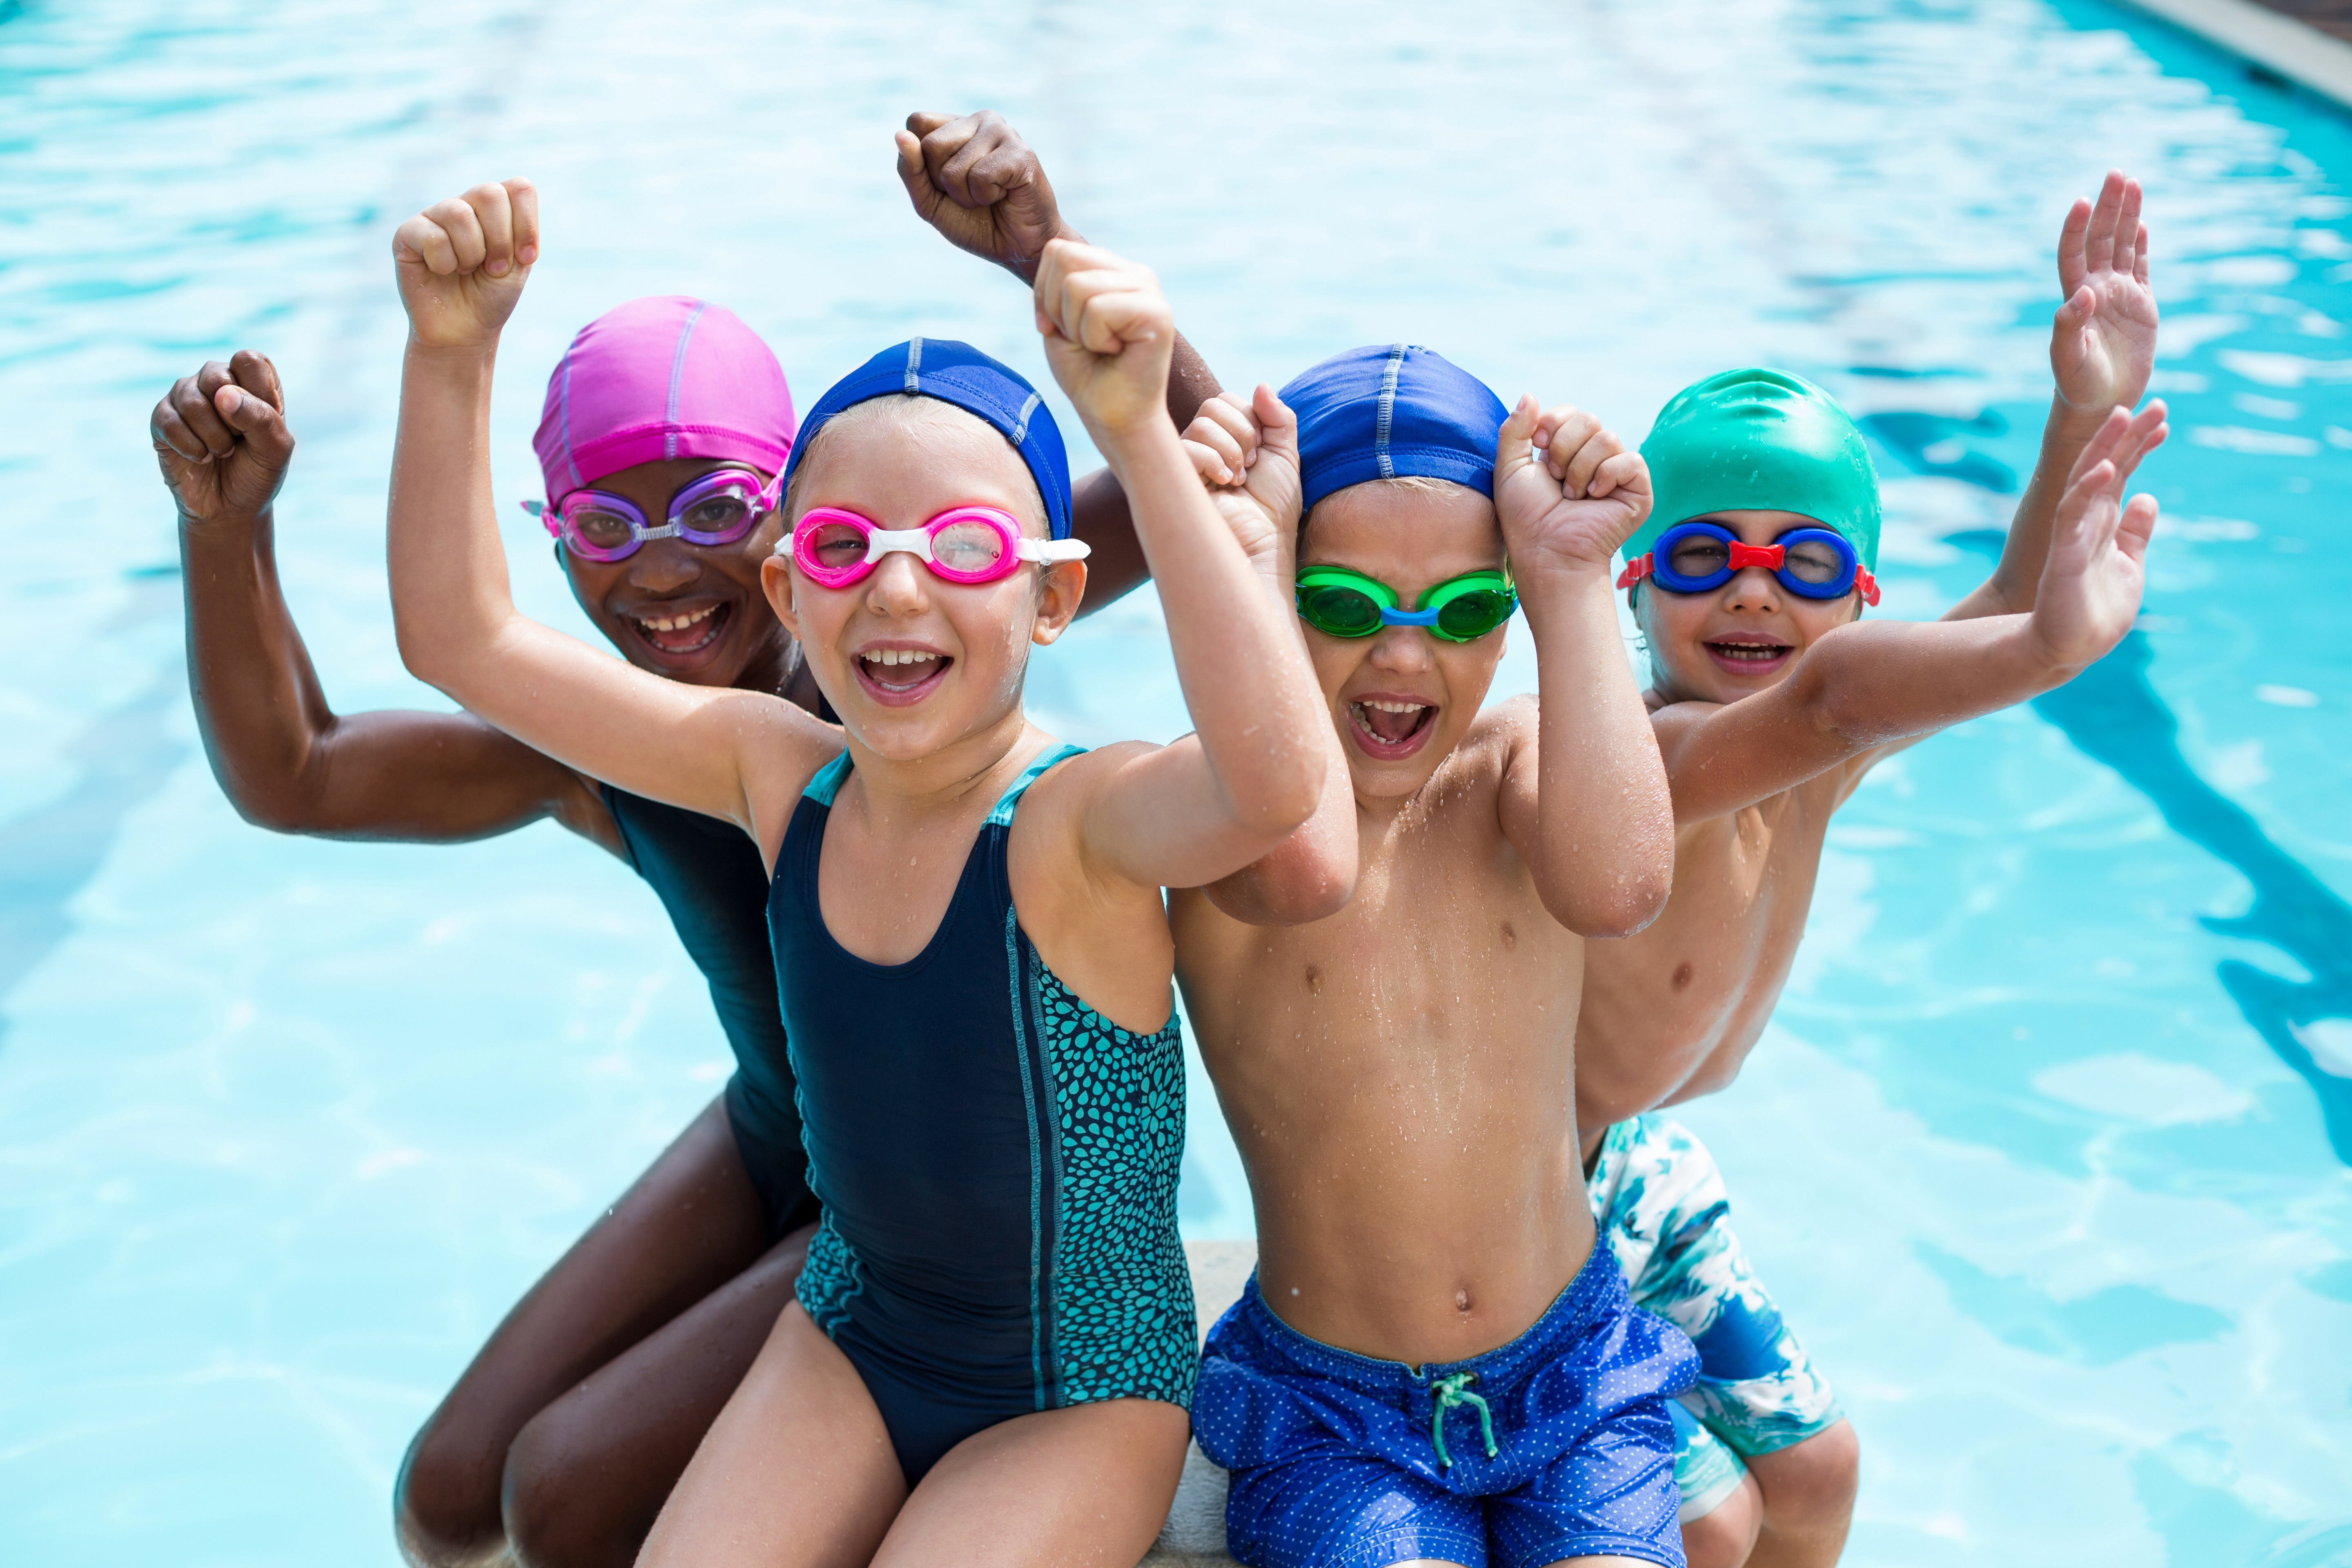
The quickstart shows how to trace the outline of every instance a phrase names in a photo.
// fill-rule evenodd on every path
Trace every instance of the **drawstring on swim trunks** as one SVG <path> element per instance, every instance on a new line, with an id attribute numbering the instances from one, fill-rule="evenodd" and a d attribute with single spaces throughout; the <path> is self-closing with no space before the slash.
<path id="1" fill-rule="evenodd" d="M 1476 1380 L 1476 1373 L 1466 1372 L 1438 1379 L 1433 1383 L 1433 1443 L 1443 1468 L 1449 1468 L 1453 1463 L 1444 1440 L 1444 1426 L 1446 1411 L 1464 1405 L 1475 1406 L 1478 1415 L 1487 1458 L 1496 1458 L 1499 1452 L 1493 1431 L 1488 1403 L 1480 1395 L 1468 1390 L 1468 1385 Z"/>

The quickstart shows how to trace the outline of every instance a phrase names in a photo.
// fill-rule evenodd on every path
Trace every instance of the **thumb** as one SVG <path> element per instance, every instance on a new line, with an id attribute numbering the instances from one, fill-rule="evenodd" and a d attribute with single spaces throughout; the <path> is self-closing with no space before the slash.
<path id="1" fill-rule="evenodd" d="M 2061 306 L 2057 313 L 2057 323 L 2063 331 L 2077 331 L 2091 320 L 2095 313 L 2096 299 L 2095 291 L 2086 284 L 2075 290 Z"/>
<path id="2" fill-rule="evenodd" d="M 2159 510 L 2156 498 L 2142 492 L 2132 497 L 2125 508 L 2116 530 L 2116 542 L 2119 549 L 2137 564 L 2144 562 Z"/>
<path id="3" fill-rule="evenodd" d="M 1284 456 L 1296 465 L 1299 457 L 1297 420 L 1295 412 L 1280 399 L 1268 384 L 1259 384 L 1253 395 L 1252 410 L 1259 425 L 1259 449 Z"/>
<path id="4" fill-rule="evenodd" d="M 212 402 L 223 419 L 243 437 L 248 455 L 272 469 L 283 468 L 290 458 L 294 440 L 278 410 L 262 398 L 234 385 L 224 385 L 215 392 Z"/>
<path id="5" fill-rule="evenodd" d="M 1498 433 L 1495 469 L 1497 484 L 1502 483 L 1531 461 L 1531 438 L 1540 414 L 1540 406 L 1533 395 L 1523 395 Z"/>
<path id="6" fill-rule="evenodd" d="M 926 222 L 932 222 L 944 195 L 932 180 L 926 167 L 919 139 L 908 131 L 901 130 L 894 133 L 897 154 L 897 171 L 918 215 Z M 910 116 L 910 121 L 933 118 L 929 116 Z"/>

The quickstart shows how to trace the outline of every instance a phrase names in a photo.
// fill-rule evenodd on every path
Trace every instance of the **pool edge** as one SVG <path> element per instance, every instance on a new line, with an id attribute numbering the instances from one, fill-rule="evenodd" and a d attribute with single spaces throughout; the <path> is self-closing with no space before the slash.
<path id="1" fill-rule="evenodd" d="M 2332 102 L 2340 109 L 2352 110 L 2352 46 L 2296 18 L 2249 0 L 2119 0 L 2124 5 L 2168 22 Z"/>

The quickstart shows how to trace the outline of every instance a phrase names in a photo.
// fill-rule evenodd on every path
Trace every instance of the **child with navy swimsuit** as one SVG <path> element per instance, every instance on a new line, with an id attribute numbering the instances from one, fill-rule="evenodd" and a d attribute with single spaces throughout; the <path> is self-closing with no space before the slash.
<path id="1" fill-rule="evenodd" d="M 1591 415 L 1524 402 L 1510 414 L 1484 384 L 1428 350 L 1399 343 L 1336 355 L 1253 407 L 1213 398 L 1186 437 L 1211 483 L 1256 469 L 1277 424 L 1296 415 L 1303 489 L 1258 519 L 1263 535 L 1296 549 L 1296 605 L 1344 762 L 1310 826 L 1248 874 L 1257 892 L 1346 873 L 1346 846 L 1356 848 L 1354 897 L 1336 916 L 1276 930 L 1244 923 L 1223 891 L 1171 894 L 1180 973 L 1195 1034 L 1250 1176 L 1259 1241 L 1259 1271 L 1210 1334 L 1193 1413 L 1200 1447 L 1233 1473 L 1226 1516 L 1232 1552 L 1254 1568 L 1375 1568 L 1416 1562 L 1519 1568 L 1576 1561 L 1682 1564 L 1670 1405 L 1698 1365 L 1682 1331 L 1633 1307 L 1585 1201 L 1574 1106 L 1575 1034 L 1588 938 L 1624 935 L 1654 917 L 1671 881 L 1672 825 L 1663 769 L 1616 626 L 1610 558 L 1650 509 L 1646 468 Z M 1519 604 L 1537 640 L 1540 696 L 1479 711 Z"/>
<path id="2" fill-rule="evenodd" d="M 1164 407 L 1173 324 L 1151 275 L 1105 252 L 1058 239 L 1045 249 L 1034 299 L 1049 360 L 1122 485 L 1156 579 L 1196 732 L 1163 748 L 1131 742 L 1076 755 L 1029 724 L 1020 703 L 1028 648 L 1059 637 L 1084 593 L 1086 547 L 1070 540 L 1067 464 L 1050 412 L 1021 376 L 965 345 L 919 338 L 881 353 L 818 401 L 764 505 L 790 527 L 761 581 L 842 726 L 760 692 L 682 687 L 615 662 L 514 612 L 484 457 L 494 351 L 538 252 L 536 194 L 520 181 L 478 187 L 403 224 L 394 247 L 411 325 L 391 508 L 392 593 L 404 658 L 481 717 L 595 779 L 740 825 L 771 867 L 770 926 L 821 1225 L 797 1291 L 654 1524 L 640 1563 L 1135 1562 L 1163 1521 L 1182 1460 L 1195 1370 L 1192 1303 L 1173 1213 L 1184 1104 L 1163 888 L 1225 879 L 1276 848 L 1316 809 L 1329 749 L 1298 633 L 1203 491 Z"/>

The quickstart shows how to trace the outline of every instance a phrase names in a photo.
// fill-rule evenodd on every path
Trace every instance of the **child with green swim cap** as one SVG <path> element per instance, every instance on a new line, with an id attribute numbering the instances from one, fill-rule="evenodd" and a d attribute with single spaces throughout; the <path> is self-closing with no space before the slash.
<path id="1" fill-rule="evenodd" d="M 2157 325 L 2137 184 L 2110 173 L 2096 204 L 2077 202 L 2062 231 L 2058 265 L 2068 299 L 2056 314 L 2052 350 L 2057 389 L 2038 463 L 1993 574 L 1937 623 L 1871 620 L 1881 519 L 1877 483 L 1861 431 L 1828 395 L 1798 377 L 1767 370 L 1733 371 L 1701 381 L 1669 402 L 1643 448 L 1656 487 L 1652 519 L 1625 543 L 1623 577 L 1654 668 L 1647 700 L 1670 784 L 1676 830 L 1674 887 L 1664 913 L 1638 935 L 1589 949 L 1577 1057 L 1577 1100 L 1596 1218 L 1641 1304 L 1682 1326 L 1701 1354 L 1677 1455 L 1685 1546 L 1694 1568 L 1834 1563 L 1851 1521 L 1858 1450 L 1850 1426 L 1751 1272 L 1727 1225 L 1721 1181 L 1701 1144 L 1655 1110 L 1727 1086 L 1769 1019 L 1800 942 L 1829 819 L 1875 763 L 1939 730 L 2055 688 L 2116 645 L 2137 612 L 2155 501 L 2123 498 L 2124 481 L 2166 435 L 2162 403 L 2131 416 L 2150 378 Z"/>

